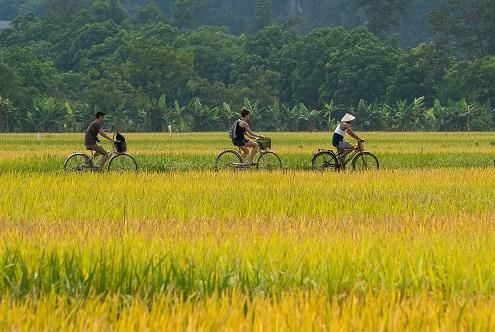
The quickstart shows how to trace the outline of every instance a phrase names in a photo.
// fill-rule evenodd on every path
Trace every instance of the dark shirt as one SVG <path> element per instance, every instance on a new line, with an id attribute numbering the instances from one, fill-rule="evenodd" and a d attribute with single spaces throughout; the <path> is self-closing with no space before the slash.
<path id="1" fill-rule="evenodd" d="M 245 135 L 246 129 L 240 126 L 241 119 L 237 121 L 236 130 L 236 137 L 234 141 L 240 142 L 244 142 L 245 140 Z"/>
<path id="2" fill-rule="evenodd" d="M 93 121 L 89 126 L 86 131 L 85 138 L 85 144 L 86 146 L 90 146 L 94 145 L 99 141 L 97 137 L 98 134 L 100 129 L 102 129 L 102 125 L 97 122 L 98 121 Z"/>

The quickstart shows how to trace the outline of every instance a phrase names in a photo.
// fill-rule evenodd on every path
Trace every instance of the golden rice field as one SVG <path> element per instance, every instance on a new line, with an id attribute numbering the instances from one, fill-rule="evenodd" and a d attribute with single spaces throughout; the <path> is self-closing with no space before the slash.
<path id="1" fill-rule="evenodd" d="M 207 165 L 223 145 L 223 134 L 180 135 L 170 144 L 169 137 L 152 134 L 128 135 L 130 151 L 142 163 L 161 160 L 165 156 L 174 161 L 172 166 L 131 174 L 92 173 L 67 175 L 60 170 L 65 155 L 78 148 L 78 135 L 47 135 L 40 141 L 32 142 L 33 135 L 0 135 L 0 329 L 8 331 L 177 331 L 297 331 L 320 330 L 342 331 L 461 330 L 487 331 L 495 329 L 495 175 L 490 134 L 399 134 L 369 133 L 368 146 L 380 159 L 385 168 L 377 172 L 311 172 L 302 164 L 315 147 L 324 146 L 327 136 L 320 134 L 274 134 L 274 149 L 294 165 L 281 172 L 212 172 Z M 176 167 L 182 150 L 188 150 L 185 163 Z M 430 164 L 416 165 L 425 156 L 431 156 Z M 394 156 L 402 157 L 404 164 L 388 162 Z"/>
<path id="2" fill-rule="evenodd" d="M 393 169 L 404 168 L 473 167 L 492 167 L 495 154 L 495 136 L 490 133 L 376 133 L 360 133 L 368 142 L 366 147 L 380 158 L 383 168 Z M 171 138 L 167 133 L 159 134 L 126 134 L 129 152 L 135 156 L 142 170 L 155 172 L 193 170 L 212 170 L 215 157 L 222 149 L 232 147 L 226 133 L 202 133 L 174 134 Z M 83 134 L 41 134 L 39 140 L 36 134 L 0 134 L 0 169 L 4 171 L 27 172 L 56 172 L 62 169 L 64 158 L 72 152 L 83 149 Z M 264 133 L 273 139 L 273 149 L 281 156 L 285 169 L 310 169 L 312 154 L 318 148 L 330 148 L 331 133 Z M 109 142 L 103 142 L 103 145 L 109 148 Z"/>

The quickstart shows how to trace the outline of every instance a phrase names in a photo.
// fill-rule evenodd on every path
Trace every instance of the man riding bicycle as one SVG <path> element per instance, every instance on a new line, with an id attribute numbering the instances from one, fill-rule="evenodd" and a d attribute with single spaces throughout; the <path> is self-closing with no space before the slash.
<path id="1" fill-rule="evenodd" d="M 339 155 L 343 158 L 355 149 L 355 147 L 344 139 L 347 132 L 352 138 L 357 139 L 358 143 L 363 142 L 363 140 L 356 135 L 352 129 L 352 124 L 356 118 L 356 117 L 348 113 L 347 112 L 341 120 L 340 123 L 336 128 L 333 135 L 332 141 L 332 145 L 338 149 Z"/>
<path id="2" fill-rule="evenodd" d="M 107 139 L 113 143 L 113 139 L 104 131 L 103 126 L 104 121 L 105 113 L 101 112 L 97 112 L 95 121 L 91 122 L 86 131 L 85 136 L 85 145 L 86 149 L 91 151 L 95 151 L 94 157 L 102 156 L 100 163 L 99 168 L 102 169 L 104 165 L 109 158 L 111 154 L 105 150 L 101 145 L 97 144 L 99 141 L 98 134 Z"/>
<path id="3" fill-rule="evenodd" d="M 249 126 L 249 122 L 250 116 L 251 111 L 247 108 L 241 108 L 241 118 L 236 122 L 235 131 L 235 135 L 232 141 L 233 145 L 238 147 L 241 151 L 243 160 L 249 155 L 249 148 L 252 148 L 251 153 L 247 161 L 250 164 L 252 164 L 254 157 L 259 150 L 260 149 L 258 143 L 249 140 L 248 138 L 256 139 L 263 137 L 252 132 Z"/>

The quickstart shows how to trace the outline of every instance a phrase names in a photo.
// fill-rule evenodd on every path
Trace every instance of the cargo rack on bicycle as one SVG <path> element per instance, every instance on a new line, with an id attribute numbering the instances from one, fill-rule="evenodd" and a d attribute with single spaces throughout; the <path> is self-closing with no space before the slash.
<path id="1" fill-rule="evenodd" d="M 271 138 L 265 137 L 260 138 L 256 139 L 256 142 L 259 146 L 262 151 L 267 151 L 271 149 L 271 146 L 272 142 Z"/>

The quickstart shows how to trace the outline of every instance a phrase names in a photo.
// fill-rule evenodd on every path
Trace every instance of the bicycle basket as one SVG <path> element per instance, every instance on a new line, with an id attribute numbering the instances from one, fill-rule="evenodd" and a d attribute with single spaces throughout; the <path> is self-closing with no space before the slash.
<path id="1" fill-rule="evenodd" d="M 260 149 L 264 151 L 272 149 L 271 148 L 271 139 L 266 137 L 262 137 L 264 138 L 258 138 L 256 141 L 260 147 Z"/>
<path id="2" fill-rule="evenodd" d="M 115 148 L 118 153 L 125 153 L 127 150 L 126 142 L 125 139 L 123 135 L 119 133 L 117 133 L 115 137 L 115 143 L 114 141 Z"/>

